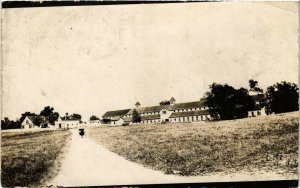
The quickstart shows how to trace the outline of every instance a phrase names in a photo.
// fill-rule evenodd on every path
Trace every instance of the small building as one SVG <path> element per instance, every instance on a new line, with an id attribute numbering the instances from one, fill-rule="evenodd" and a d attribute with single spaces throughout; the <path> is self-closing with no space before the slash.
<path id="1" fill-rule="evenodd" d="M 22 122 L 21 123 L 21 129 L 30 129 L 43 128 L 47 128 L 49 127 L 49 123 L 46 120 L 44 116 L 38 115 L 34 115 L 36 116 L 26 116 Z M 39 118 L 41 119 L 41 123 L 38 125 L 36 125 L 34 124 L 35 118 Z"/>
<path id="2" fill-rule="evenodd" d="M 259 94 L 257 95 L 253 95 L 251 96 L 254 102 L 255 102 L 255 106 L 252 110 L 248 111 L 248 117 L 252 117 L 263 116 L 267 115 L 266 110 L 267 109 L 263 106 L 263 102 L 266 101 L 266 96 L 263 94 Z"/>
<path id="3" fill-rule="evenodd" d="M 97 127 L 101 125 L 101 123 L 102 125 L 101 120 L 90 120 L 89 121 L 88 120 L 89 126 L 93 127 Z"/>
<path id="4" fill-rule="evenodd" d="M 124 121 L 123 117 L 117 116 L 115 117 L 113 117 L 110 119 L 111 121 L 110 127 L 111 126 L 123 125 L 125 121 Z"/>
<path id="5" fill-rule="evenodd" d="M 121 110 L 111 111 L 106 112 L 102 117 L 104 121 L 105 120 L 106 123 L 105 124 L 112 126 L 123 125 L 121 124 L 125 123 L 124 119 L 123 119 L 125 116 L 131 109 L 125 109 Z"/>
<path id="6" fill-rule="evenodd" d="M 77 119 L 70 117 L 65 116 L 63 117 L 59 117 L 57 121 L 55 121 L 55 128 L 61 128 L 66 129 L 77 128 L 81 126 L 80 124 L 80 120 L 78 119 Z"/>

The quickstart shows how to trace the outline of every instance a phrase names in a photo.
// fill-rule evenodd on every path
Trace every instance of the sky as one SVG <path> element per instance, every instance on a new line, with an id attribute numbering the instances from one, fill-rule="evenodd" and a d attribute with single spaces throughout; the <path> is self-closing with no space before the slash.
<path id="1" fill-rule="evenodd" d="M 248 88 L 248 79 L 255 79 L 263 89 L 280 81 L 298 82 L 299 45 L 298 41 L 299 25 L 299 8 L 296 2 L 288 2 L 266 3 L 253 2 L 249 3 L 194 3 L 98 6 L 56 7 L 2 9 L 2 117 L 19 118 L 21 114 L 27 111 L 38 113 L 46 106 L 51 105 L 62 117 L 66 112 L 82 114 L 84 120 L 93 115 L 102 116 L 106 111 L 133 108 L 136 101 L 140 102 L 142 106 L 156 105 L 163 100 L 168 100 L 173 96 L 178 103 L 200 100 L 213 82 L 231 85 L 236 88 L 243 87 Z"/>

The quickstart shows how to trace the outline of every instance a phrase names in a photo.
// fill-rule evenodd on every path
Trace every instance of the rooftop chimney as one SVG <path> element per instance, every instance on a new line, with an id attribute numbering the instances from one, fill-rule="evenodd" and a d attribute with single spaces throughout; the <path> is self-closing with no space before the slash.
<path id="1" fill-rule="evenodd" d="M 139 108 L 140 104 L 139 102 L 136 102 L 135 106 L 137 110 Z"/>
<path id="2" fill-rule="evenodd" d="M 171 97 L 170 102 L 171 105 L 174 105 L 176 101 L 174 97 Z"/>

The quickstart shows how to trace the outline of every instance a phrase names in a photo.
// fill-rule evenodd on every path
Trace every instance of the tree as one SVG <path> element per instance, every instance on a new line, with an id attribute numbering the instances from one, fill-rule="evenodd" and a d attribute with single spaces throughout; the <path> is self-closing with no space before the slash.
<path id="1" fill-rule="evenodd" d="M 13 121 L 14 120 L 9 120 L 9 118 L 5 117 L 4 120 L 1 120 L 1 128 L 2 130 L 9 129 L 17 129 L 21 128 L 21 124 L 19 120 Z"/>
<path id="2" fill-rule="evenodd" d="M 49 117 L 52 113 L 53 115 L 54 108 L 49 106 L 48 106 L 44 107 L 44 109 L 40 112 L 40 116 L 41 115 L 45 117 Z"/>
<path id="3" fill-rule="evenodd" d="M 80 114 L 74 113 L 73 112 L 72 117 L 75 119 L 77 119 L 81 121 L 81 117 L 82 118 Z"/>
<path id="4" fill-rule="evenodd" d="M 235 91 L 235 110 L 234 115 L 235 113 L 235 118 L 243 118 L 248 116 L 248 111 L 254 108 L 255 106 L 255 102 L 254 102 L 252 97 L 249 94 L 248 90 L 244 88 L 241 88 Z"/>
<path id="5" fill-rule="evenodd" d="M 57 112 L 55 112 L 53 113 L 48 116 L 48 120 L 50 124 L 54 125 L 55 123 L 55 121 L 57 121 L 59 117 L 59 113 Z"/>
<path id="6" fill-rule="evenodd" d="M 210 87 L 210 91 L 205 94 L 206 102 L 209 108 L 209 111 L 213 118 L 214 117 L 218 117 L 221 119 L 225 120 L 239 118 L 247 117 L 247 114 L 249 110 L 253 109 L 255 104 L 253 100 L 249 94 L 248 95 L 248 90 L 244 88 L 241 88 L 237 90 L 233 88 L 233 87 L 226 84 L 224 85 L 213 83 Z"/>
<path id="7" fill-rule="evenodd" d="M 258 87 L 258 82 L 252 79 L 250 79 L 249 82 L 250 91 L 256 92 L 259 93 L 263 93 L 263 90 L 262 89 Z"/>
<path id="8" fill-rule="evenodd" d="M 96 116 L 94 115 L 93 114 L 90 118 L 91 121 L 95 120 L 99 120 L 100 119 Z"/>
<path id="9" fill-rule="evenodd" d="M 136 109 L 133 110 L 132 118 L 132 122 L 135 123 L 141 122 L 141 118 Z"/>
<path id="10" fill-rule="evenodd" d="M 40 113 L 40 115 L 44 116 L 46 119 L 47 120 L 48 120 L 50 124 L 54 125 L 55 123 L 55 121 L 57 121 L 59 117 L 59 113 L 58 112 L 54 112 L 54 108 L 49 106 L 46 106 Z"/>
<path id="11" fill-rule="evenodd" d="M 295 83 L 291 83 L 284 81 L 283 82 L 272 85 L 274 86 L 269 86 L 267 89 L 266 95 L 267 99 L 267 112 L 272 113 L 276 113 L 274 114 L 281 113 L 295 111 L 299 110 L 298 97 L 299 99 L 299 93 L 298 91 L 299 89 Z"/>
<path id="12" fill-rule="evenodd" d="M 161 101 L 160 104 L 159 102 L 160 106 L 165 105 L 169 105 L 170 103 L 171 102 L 167 100 L 163 100 L 165 101 Z"/>
<path id="13" fill-rule="evenodd" d="M 37 126 L 40 126 L 41 124 L 44 120 L 43 116 L 34 116 L 32 119 L 33 124 Z"/>

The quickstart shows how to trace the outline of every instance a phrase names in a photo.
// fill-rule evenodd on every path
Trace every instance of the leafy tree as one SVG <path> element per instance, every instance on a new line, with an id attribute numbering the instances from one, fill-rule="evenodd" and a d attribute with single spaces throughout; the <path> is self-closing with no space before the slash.
<path id="1" fill-rule="evenodd" d="M 161 101 L 159 104 L 162 106 L 163 105 L 169 105 L 170 103 L 171 102 L 167 100 L 163 100 L 165 101 Z"/>
<path id="2" fill-rule="evenodd" d="M 55 123 L 55 121 L 57 121 L 59 117 L 59 113 L 57 112 L 55 112 L 53 113 L 48 116 L 48 120 L 50 124 L 54 125 Z"/>
<path id="3" fill-rule="evenodd" d="M 258 82 L 252 79 L 250 79 L 249 82 L 250 91 L 256 92 L 259 93 L 263 93 L 263 90 L 262 89 L 258 87 Z"/>
<path id="4" fill-rule="evenodd" d="M 32 120 L 33 124 L 37 126 L 40 126 L 41 124 L 44 120 L 45 119 L 41 116 L 34 116 Z"/>
<path id="5" fill-rule="evenodd" d="M 248 90 L 244 88 L 239 88 L 241 89 L 235 90 L 235 109 L 234 113 L 235 118 L 243 118 L 248 116 L 248 111 L 254 108 L 255 106 L 255 102 L 254 102 L 252 97 L 249 94 Z"/>
<path id="6" fill-rule="evenodd" d="M 267 112 L 272 113 L 281 113 L 295 111 L 299 110 L 298 97 L 299 99 L 299 93 L 298 91 L 299 89 L 295 83 L 291 83 L 284 81 L 283 81 L 267 88 L 266 96 L 267 98 Z"/>
<path id="7" fill-rule="evenodd" d="M 97 116 L 93 115 L 90 117 L 91 122 L 93 120 L 99 120 L 99 118 Z"/>
<path id="8" fill-rule="evenodd" d="M 80 114 L 74 113 L 73 112 L 72 117 L 75 119 L 77 119 L 81 121 L 81 117 L 82 118 Z"/>
<path id="9" fill-rule="evenodd" d="M 244 88 L 241 88 L 237 90 L 233 88 L 233 87 L 226 84 L 224 85 L 213 83 L 210 87 L 210 91 L 205 94 L 206 102 L 210 110 L 209 111 L 213 118 L 214 117 L 218 117 L 221 119 L 225 120 L 239 118 L 247 117 L 247 114 L 249 110 L 253 109 L 255 104 L 252 98 L 248 93 L 248 90 Z"/>
<path id="10" fill-rule="evenodd" d="M 58 112 L 54 112 L 54 108 L 49 106 L 46 106 L 40 113 L 40 115 L 44 116 L 46 119 L 47 120 L 48 120 L 50 124 L 54 125 L 54 122 L 57 121 L 58 117 L 59 119 L 59 115 Z"/>
<path id="11" fill-rule="evenodd" d="M 4 120 L 1 120 L 1 128 L 2 130 L 9 129 L 17 129 L 21 128 L 21 124 L 19 120 L 15 121 L 11 120 L 8 119 L 10 118 L 5 117 Z"/>
<path id="12" fill-rule="evenodd" d="M 141 122 L 141 118 L 136 109 L 133 110 L 132 118 L 132 122 L 135 123 Z"/>
<path id="13" fill-rule="evenodd" d="M 52 113 L 53 115 L 54 108 L 49 106 L 48 106 L 44 107 L 44 109 L 40 112 L 40 116 L 41 115 L 45 117 L 49 117 Z"/>

